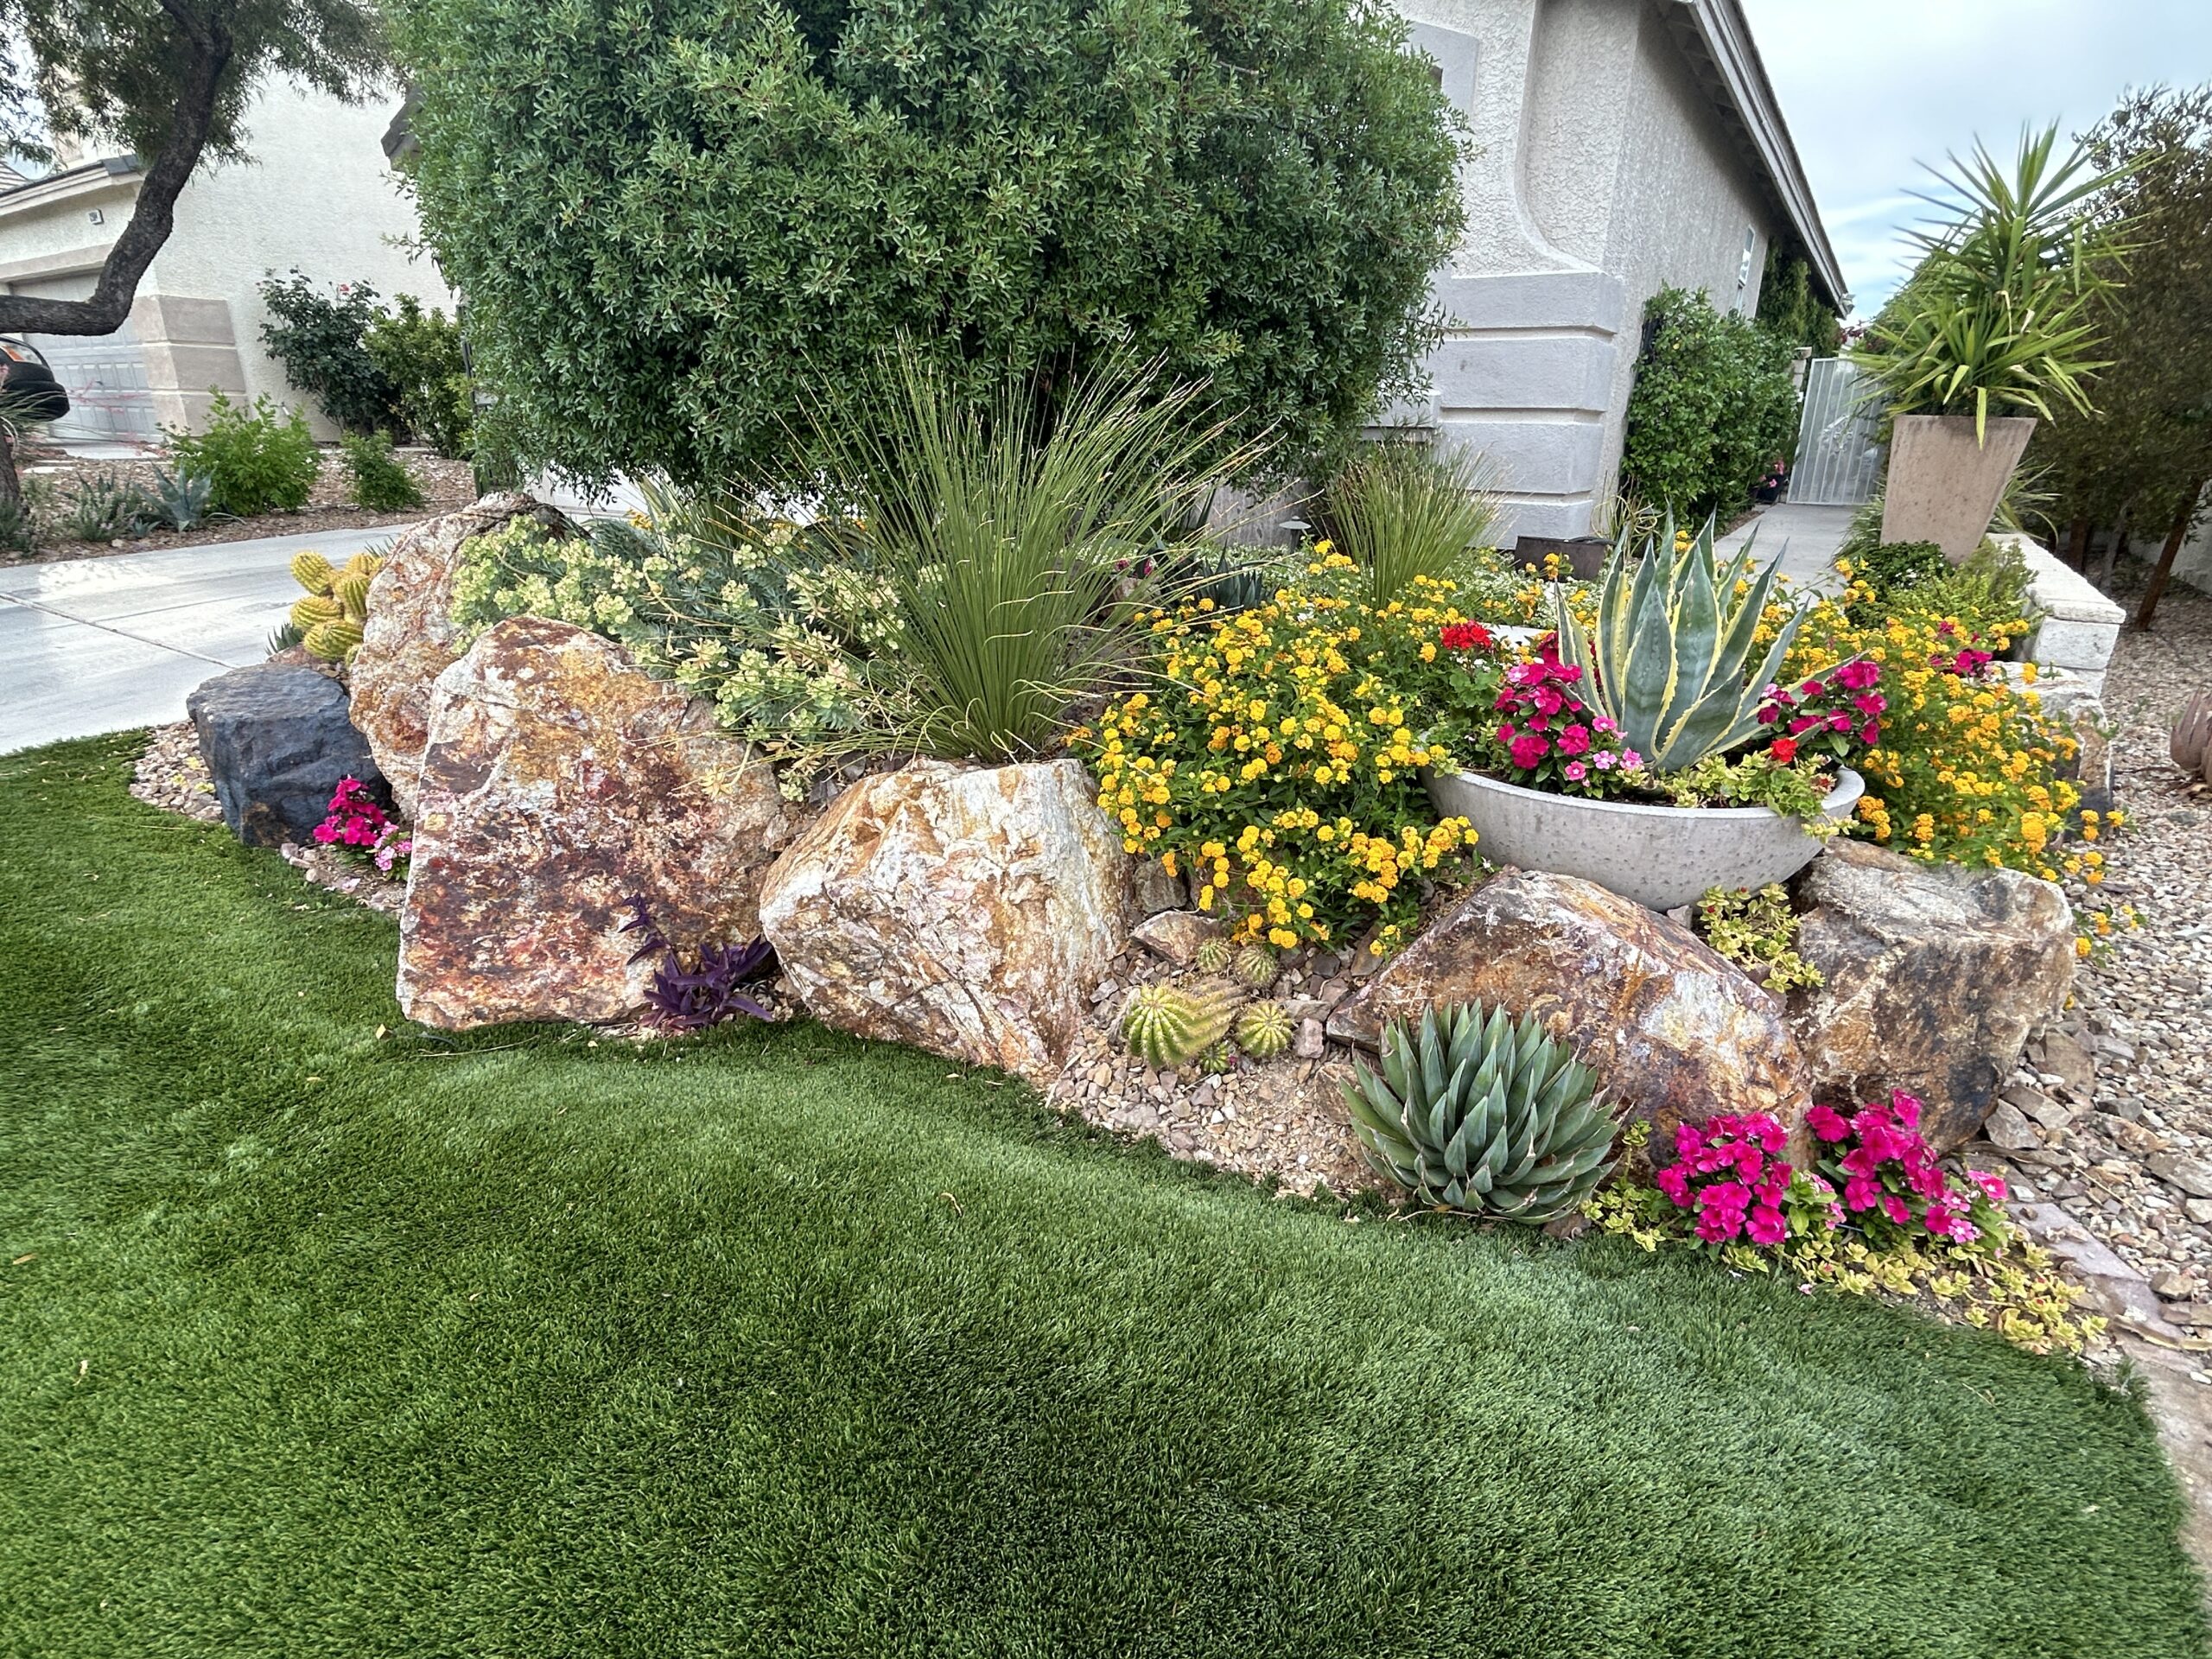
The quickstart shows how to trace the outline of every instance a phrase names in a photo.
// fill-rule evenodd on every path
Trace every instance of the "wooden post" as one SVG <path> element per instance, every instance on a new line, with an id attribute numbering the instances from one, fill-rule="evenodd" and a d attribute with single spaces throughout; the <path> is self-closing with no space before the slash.
<path id="1" fill-rule="evenodd" d="M 2195 518 L 2198 499 L 2205 485 L 2202 480 L 2185 495 L 2179 511 L 2161 548 L 2159 556 L 2139 602 L 2135 622 L 2139 630 L 2151 628 L 2157 607 L 2167 587 L 2182 544 Z"/>
<path id="2" fill-rule="evenodd" d="M 2091 519 L 2085 514 L 2077 514 L 2069 525 L 2065 556 L 2068 563 L 2086 574 L 2088 546 L 2092 531 Z"/>

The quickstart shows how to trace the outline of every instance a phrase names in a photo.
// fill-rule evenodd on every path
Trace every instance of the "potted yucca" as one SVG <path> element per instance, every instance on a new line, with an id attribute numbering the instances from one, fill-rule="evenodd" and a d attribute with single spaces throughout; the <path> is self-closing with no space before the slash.
<path id="1" fill-rule="evenodd" d="M 2113 176 L 2096 175 L 2081 149 L 2053 165 L 2056 126 L 2023 140 L 2009 175 L 1980 145 L 1942 181 L 1958 205 L 1948 219 L 1914 235 L 1923 257 L 1878 318 L 1853 359 L 1873 380 L 1893 417 L 1881 541 L 1936 543 L 1955 565 L 1978 549 L 2037 422 L 2050 416 L 2053 397 L 2088 412 L 2083 379 L 2098 368 L 2093 301 L 2108 282 L 2121 227 L 2091 219 L 2093 200 Z"/>
<path id="2" fill-rule="evenodd" d="M 1777 681 L 1803 616 L 1792 609 L 1769 639 L 1760 639 L 1777 576 L 1774 564 L 1756 570 L 1750 549 L 1719 562 L 1710 519 L 1696 537 L 1679 538 L 1669 523 L 1636 560 L 1624 534 L 1602 573 L 1594 628 L 1586 630 L 1554 588 L 1558 628 L 1504 670 L 1494 702 L 1495 725 L 1471 733 L 1460 746 L 1466 765 L 1427 774 L 1428 792 L 1440 813 L 1467 818 L 1491 861 L 1585 877 L 1656 910 L 1689 904 L 1711 887 L 1756 888 L 1795 874 L 1853 808 L 1864 786 L 1844 757 L 1878 741 L 1883 703 L 1877 664 L 1857 659 L 1789 686 Z"/>

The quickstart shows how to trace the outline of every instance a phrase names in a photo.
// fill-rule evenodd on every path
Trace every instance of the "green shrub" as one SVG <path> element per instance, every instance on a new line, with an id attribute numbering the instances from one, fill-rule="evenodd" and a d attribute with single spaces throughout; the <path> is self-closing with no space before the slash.
<path id="1" fill-rule="evenodd" d="M 380 431 L 371 436 L 349 435 L 341 440 L 341 456 L 349 479 L 348 497 L 355 505 L 372 512 L 396 512 L 419 506 L 424 499 L 419 486 L 391 451 L 390 435 Z"/>
<path id="2" fill-rule="evenodd" d="M 261 326 L 260 337 L 294 385 L 315 397 L 332 421 L 348 431 L 365 433 L 391 425 L 397 407 L 396 387 L 367 349 L 365 338 L 377 315 L 377 291 L 366 283 L 340 283 L 326 296 L 295 268 L 286 279 L 270 275 L 258 285 L 260 296 L 272 319 Z"/>
<path id="3" fill-rule="evenodd" d="M 1837 314 L 1816 297 L 1812 289 L 1810 267 L 1802 257 L 1783 253 L 1778 245 L 1770 244 L 1755 316 L 1758 323 L 1794 347 L 1808 347 L 1815 357 L 1835 356 L 1840 346 L 1840 326 Z"/>
<path id="4" fill-rule="evenodd" d="M 1788 459 L 1794 448 L 1799 402 L 1791 378 L 1792 345 L 1755 323 L 1714 309 L 1704 296 L 1669 288 L 1655 296 L 1647 308 L 1647 340 L 1628 406 L 1623 472 L 1637 495 L 1680 516 L 1736 508 L 1777 459 Z"/>
<path id="5" fill-rule="evenodd" d="M 378 310 L 368 326 L 364 342 L 368 355 L 395 391 L 396 408 L 402 427 L 415 438 L 449 459 L 469 457 L 474 386 L 466 371 L 459 323 L 435 307 L 426 310 L 413 296 L 397 295 L 395 311 Z"/>
<path id="6" fill-rule="evenodd" d="M 207 430 L 196 435 L 179 429 L 163 429 L 174 464 L 209 480 L 207 506 L 211 512 L 243 518 L 273 511 L 296 511 L 306 504 L 319 474 L 321 455 L 303 416 L 295 410 L 280 416 L 265 395 L 256 399 L 250 410 L 232 404 L 221 391 L 214 392 Z"/>
<path id="7" fill-rule="evenodd" d="M 1009 370 L 1056 385 L 1107 359 L 1160 362 L 1166 382 L 1207 381 L 1235 421 L 1224 445 L 1272 432 L 1283 463 L 1342 449 L 1383 399 L 1409 387 L 1435 331 L 1427 283 L 1462 229 L 1456 116 L 1392 13 L 1346 0 L 1202 0 L 1165 9 L 1135 0 L 1024 0 L 959 8 L 888 0 L 786 9 L 680 0 L 642 10 L 583 8 L 553 29 L 533 0 L 400 0 L 391 23 L 419 81 L 417 184 L 426 234 L 468 303 L 479 370 L 512 409 L 518 451 L 591 479 L 661 472 L 690 485 L 761 470 L 786 481 L 803 474 L 793 445 L 811 414 L 849 404 L 884 348 L 908 339 L 978 403 Z"/>

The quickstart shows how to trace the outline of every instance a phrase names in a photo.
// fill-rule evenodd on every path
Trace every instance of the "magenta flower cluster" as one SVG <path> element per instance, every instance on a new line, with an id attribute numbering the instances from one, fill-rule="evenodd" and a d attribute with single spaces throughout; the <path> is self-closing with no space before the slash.
<path id="1" fill-rule="evenodd" d="M 1695 1234 L 1703 1242 L 1719 1244 L 1746 1237 L 1753 1243 L 1770 1248 L 1783 1243 L 1789 1230 L 1783 1207 L 1793 1178 L 1792 1166 L 1780 1157 L 1788 1139 L 1780 1124 L 1769 1114 L 1717 1115 L 1699 1124 L 1681 1123 L 1675 1134 L 1675 1160 L 1654 1174 L 1659 1188 L 1675 1206 L 1696 1214 Z"/>
<path id="2" fill-rule="evenodd" d="M 378 870 L 390 875 L 411 855 L 411 838 L 395 824 L 359 780 L 349 776 L 341 780 L 327 804 L 326 819 L 311 832 L 315 842 L 372 862 Z"/>
<path id="3" fill-rule="evenodd" d="M 1993 653 L 1974 644 L 1982 637 L 1978 633 L 1972 636 L 1968 644 L 1955 649 L 1949 648 L 1948 642 L 1960 635 L 1955 623 L 1946 620 L 1938 624 L 1937 636 L 1946 641 L 1946 648 L 1930 658 L 1930 664 L 1943 672 L 1962 678 L 1978 678 L 1993 659 Z"/>
<path id="4" fill-rule="evenodd" d="M 1779 729 L 1770 747 L 1777 762 L 1787 766 L 1809 747 L 1840 761 L 1849 759 L 1853 747 L 1876 746 L 1881 736 L 1879 718 L 1886 709 L 1886 697 L 1875 688 L 1880 677 L 1880 665 L 1864 658 L 1855 658 L 1791 688 L 1770 684 L 1757 716 L 1763 724 Z"/>
<path id="5" fill-rule="evenodd" d="M 1513 766 L 1529 775 L 1523 783 L 1552 785 L 1571 792 L 1601 794 L 1616 778 L 1641 770 L 1643 758 L 1622 742 L 1616 723 L 1602 713 L 1590 710 L 1573 693 L 1583 670 L 1559 661 L 1555 638 L 1548 635 L 1540 643 L 1538 657 L 1509 669 L 1493 705 L 1503 717 L 1494 735 Z"/>
<path id="6" fill-rule="evenodd" d="M 1847 1117 L 1832 1106 L 1815 1106 L 1807 1117 L 1809 1128 L 1822 1145 L 1820 1163 L 1840 1190 L 1843 1209 L 1878 1235 L 1893 1230 L 1920 1231 L 1965 1243 L 1981 1236 L 1976 1210 L 2002 1204 L 2007 1193 L 2002 1178 L 1983 1172 L 1968 1172 L 1971 1190 L 1959 1188 L 1936 1164 L 1919 1128 L 1922 1102 L 1898 1090 L 1887 1103 L 1866 1105 Z"/>

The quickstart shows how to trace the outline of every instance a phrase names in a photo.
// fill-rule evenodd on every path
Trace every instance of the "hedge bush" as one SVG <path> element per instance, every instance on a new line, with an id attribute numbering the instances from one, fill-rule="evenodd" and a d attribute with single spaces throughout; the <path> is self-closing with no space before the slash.
<path id="1" fill-rule="evenodd" d="M 1408 390 L 1433 330 L 1427 283 L 1460 232 L 1458 120 L 1392 14 L 1349 0 L 1006 0 L 988 7 L 906 0 L 785 6 L 674 0 L 650 8 L 546 8 L 534 0 L 397 0 L 391 21 L 420 95 L 417 182 L 424 228 L 450 280 L 470 297 L 471 346 L 525 454 L 586 478 L 658 469 L 694 483 L 758 467 L 791 477 L 800 411 L 840 406 L 886 347 L 903 338 L 982 389 L 1014 374 L 1084 369 L 1108 356 L 1160 360 L 1168 379 L 1210 378 L 1241 440 L 1272 429 L 1286 461 L 1341 450 L 1382 399 Z"/>
<path id="2" fill-rule="evenodd" d="M 1647 307 L 1645 345 L 1628 407 L 1623 473 L 1637 495 L 1684 515 L 1732 509 L 1742 503 L 1778 457 L 1787 459 L 1794 450 L 1799 403 L 1790 374 L 1794 345 L 1751 321 L 1715 310 L 1704 294 L 1669 288 L 1654 296 Z"/>
<path id="3" fill-rule="evenodd" d="M 365 283 L 340 283 L 326 293 L 295 268 L 285 278 L 267 275 L 257 287 L 270 318 L 260 327 L 261 339 L 294 386 L 313 396 L 333 421 L 347 432 L 365 434 L 391 424 L 397 410 L 397 391 L 365 345 L 365 337 L 378 314 L 376 289 Z"/>

